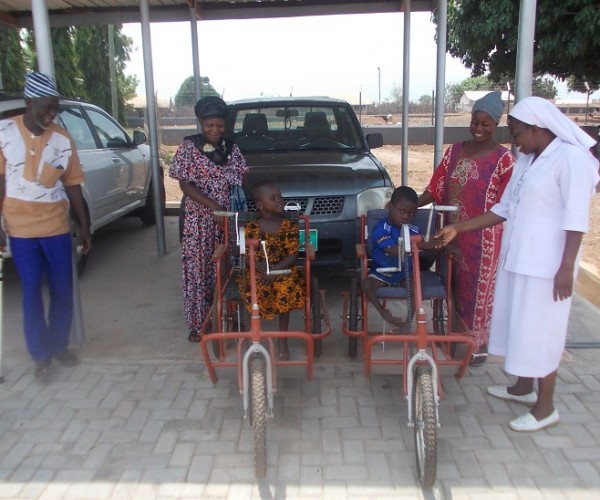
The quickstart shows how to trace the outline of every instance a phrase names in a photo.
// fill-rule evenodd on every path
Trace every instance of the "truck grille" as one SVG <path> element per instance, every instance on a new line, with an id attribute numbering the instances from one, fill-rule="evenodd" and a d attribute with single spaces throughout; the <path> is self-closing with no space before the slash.
<path id="1" fill-rule="evenodd" d="M 308 214 L 306 210 L 308 204 L 309 198 L 300 198 L 288 197 L 284 198 L 284 204 L 290 202 L 299 204 L 303 214 L 314 215 L 336 215 L 342 213 L 344 205 L 344 196 L 331 196 L 329 197 L 318 197 L 314 198 L 311 212 Z M 248 211 L 256 211 L 256 207 L 253 201 L 248 200 Z"/>

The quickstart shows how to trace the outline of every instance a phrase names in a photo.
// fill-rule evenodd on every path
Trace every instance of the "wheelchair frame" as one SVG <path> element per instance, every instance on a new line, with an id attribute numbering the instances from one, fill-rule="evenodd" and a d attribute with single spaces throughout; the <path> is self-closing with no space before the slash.
<path id="1" fill-rule="evenodd" d="M 260 250 L 260 241 L 242 238 L 240 242 L 237 214 L 230 212 L 220 212 L 215 215 L 225 216 L 225 242 L 217 246 L 213 256 L 217 269 L 217 282 L 211 312 L 203 325 L 203 332 L 200 347 L 208 373 L 213 383 L 218 382 L 217 369 L 236 368 L 239 388 L 243 399 L 244 418 L 248 418 L 253 429 L 255 450 L 255 475 L 263 478 L 266 474 L 266 419 L 273 416 L 273 396 L 277 389 L 277 368 L 283 366 L 305 366 L 307 379 L 312 381 L 315 350 L 317 344 L 330 334 L 330 325 L 325 298 L 325 290 L 310 288 L 319 282 L 311 278 L 310 260 L 314 259 L 315 253 L 308 239 L 309 229 L 309 216 L 299 216 L 307 236 L 305 245 L 304 272 L 307 290 L 304 311 L 304 331 L 266 331 L 262 329 L 256 289 L 255 253 Z M 249 265 L 252 310 L 250 314 L 250 330 L 242 330 L 238 313 L 238 330 L 227 330 L 233 323 L 233 315 L 240 304 L 245 308 L 244 298 L 226 295 L 227 290 L 233 285 L 237 287 L 236 281 L 237 273 L 246 271 L 243 259 L 247 252 Z M 299 339 L 306 343 L 306 355 L 304 359 L 278 360 L 273 340 L 280 338 Z M 236 217 L 236 242 L 230 241 L 230 217 Z M 234 248 L 240 246 L 241 265 L 233 260 Z M 218 346 L 212 358 L 208 348 L 209 343 Z M 235 352 L 230 352 L 227 345 L 233 341 L 236 345 Z"/>
<path id="2" fill-rule="evenodd" d="M 444 296 L 423 296 L 422 278 L 419 259 L 420 244 L 425 238 L 421 235 L 409 235 L 407 226 L 398 245 L 403 245 L 413 264 L 414 302 L 416 314 L 416 326 L 414 330 L 399 334 L 368 330 L 369 300 L 360 288 L 360 284 L 353 278 L 351 292 L 344 292 L 342 324 L 343 333 L 349 336 L 350 354 L 352 355 L 352 341 L 362 340 L 364 369 L 365 375 L 370 377 L 372 365 L 392 365 L 402 367 L 404 395 L 408 403 L 408 426 L 414 428 L 415 447 L 419 480 L 423 487 L 431 487 L 435 481 L 437 462 L 437 428 L 439 424 L 439 404 L 441 389 L 439 366 L 450 365 L 459 367 L 455 378 L 460 379 L 465 373 L 475 344 L 467 332 L 453 332 L 452 259 L 446 254 L 447 278 L 444 287 Z M 373 359 L 373 350 L 375 343 L 403 343 L 402 356 L 397 358 Z M 361 218 L 361 243 L 357 244 L 357 254 L 361 262 L 361 281 L 368 276 L 368 257 L 365 237 L 368 217 L 364 214 Z M 423 302 L 430 299 L 433 304 L 433 332 L 428 331 L 427 319 Z M 465 344 L 467 348 L 463 359 L 453 359 L 453 348 L 458 344 Z M 428 219 L 427 237 L 429 237 L 434 207 L 431 208 Z M 439 273 L 443 258 L 439 255 L 436 259 L 436 268 Z M 385 299 L 384 301 L 406 299 Z"/>

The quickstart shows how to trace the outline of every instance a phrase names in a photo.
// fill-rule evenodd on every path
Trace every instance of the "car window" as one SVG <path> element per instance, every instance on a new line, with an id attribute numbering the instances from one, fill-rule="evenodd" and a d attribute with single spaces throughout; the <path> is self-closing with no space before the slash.
<path id="1" fill-rule="evenodd" d="M 101 142 L 103 148 L 125 148 L 129 146 L 129 138 L 124 130 L 111 118 L 103 113 L 93 109 L 85 109 Z"/>
<path id="2" fill-rule="evenodd" d="M 61 107 L 59 118 L 62 126 L 69 131 L 77 147 L 78 151 L 84 150 L 97 149 L 97 144 L 80 107 Z"/>
<path id="3" fill-rule="evenodd" d="M 232 125 L 232 132 L 240 149 L 245 152 L 261 150 L 331 150 L 363 148 L 362 132 L 353 118 L 352 112 L 346 106 L 308 105 L 280 105 L 269 107 L 257 107 L 237 110 Z"/>

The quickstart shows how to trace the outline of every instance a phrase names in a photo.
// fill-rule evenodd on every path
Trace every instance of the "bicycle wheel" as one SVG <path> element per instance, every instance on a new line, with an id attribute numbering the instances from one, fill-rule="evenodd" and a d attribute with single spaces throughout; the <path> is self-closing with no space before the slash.
<path id="1" fill-rule="evenodd" d="M 432 317 L 433 329 L 435 334 L 444 335 L 447 333 L 447 324 L 448 318 L 447 303 L 445 299 L 433 299 L 433 313 Z"/>
<path id="2" fill-rule="evenodd" d="M 253 431 L 255 462 L 255 477 L 262 478 L 266 476 L 266 456 L 267 452 L 266 445 L 267 396 L 266 393 L 265 368 L 265 362 L 261 355 L 253 355 L 250 360 L 250 423 Z"/>
<path id="3" fill-rule="evenodd" d="M 313 334 L 321 334 L 321 301 L 318 278 L 312 276 L 311 281 L 311 329 Z M 322 352 L 322 339 L 314 340 L 314 356 L 319 357 Z"/>
<path id="4" fill-rule="evenodd" d="M 351 282 L 349 304 L 349 311 L 348 326 L 350 331 L 354 332 L 358 330 L 359 312 L 359 294 L 360 286 L 358 277 L 352 277 Z M 357 354 L 357 344 L 358 338 L 353 336 L 349 336 L 349 358 L 356 358 Z"/>
<path id="5" fill-rule="evenodd" d="M 431 374 L 423 366 L 415 368 L 415 374 L 412 399 L 413 406 L 415 450 L 416 455 L 418 479 L 422 487 L 427 488 L 432 487 L 435 481 L 437 462 L 437 427 L 436 412 Z"/>

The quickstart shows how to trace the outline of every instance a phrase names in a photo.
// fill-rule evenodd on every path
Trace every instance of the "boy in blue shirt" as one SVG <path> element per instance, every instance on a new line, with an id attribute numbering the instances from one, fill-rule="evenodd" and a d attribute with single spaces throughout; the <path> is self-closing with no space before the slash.
<path id="1" fill-rule="evenodd" d="M 379 221 L 375 226 L 370 236 L 372 244 L 371 263 L 368 276 L 362 281 L 361 286 L 366 295 L 386 322 L 396 326 L 403 326 L 405 321 L 398 317 L 394 317 L 390 311 L 385 308 L 376 295 L 378 289 L 384 286 L 403 286 L 408 272 L 412 274 L 412 257 L 409 261 L 408 269 L 403 268 L 399 271 L 379 273 L 378 268 L 397 267 L 399 250 L 398 245 L 398 239 L 402 234 L 402 225 L 408 224 L 411 235 L 420 234 L 419 227 L 410 223 L 418 208 L 418 195 L 413 189 L 407 186 L 402 186 L 395 189 L 388 205 L 388 216 Z M 437 248 L 441 246 L 434 243 L 427 243 L 423 242 L 420 248 Z"/>

